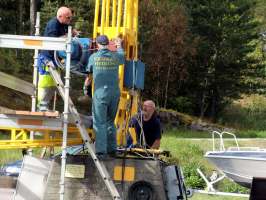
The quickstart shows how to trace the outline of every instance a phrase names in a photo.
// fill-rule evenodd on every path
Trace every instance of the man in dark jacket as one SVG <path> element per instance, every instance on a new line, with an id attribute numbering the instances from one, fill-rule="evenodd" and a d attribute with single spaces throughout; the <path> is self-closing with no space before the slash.
<path id="1" fill-rule="evenodd" d="M 55 67 L 56 65 L 54 61 L 54 51 L 43 50 L 42 52 L 41 50 L 38 60 L 39 77 L 38 86 L 38 109 L 41 111 L 45 111 L 49 110 L 49 105 L 53 97 L 54 93 L 56 89 L 56 85 L 53 79 L 49 73 L 47 63 L 51 62 Z M 53 18 L 47 23 L 43 36 L 48 37 L 61 37 L 66 35 L 68 31 L 68 25 L 70 25 L 72 18 L 72 12 L 70 8 L 64 7 L 60 7 L 57 12 L 57 16 Z M 78 33 L 74 29 L 73 33 L 74 35 Z"/>
<path id="2" fill-rule="evenodd" d="M 159 118 L 156 113 L 155 108 L 155 104 L 152 100 L 148 100 L 143 103 L 143 108 L 141 113 L 137 116 L 132 119 L 131 124 L 130 126 L 135 128 L 135 130 L 137 137 L 137 141 L 141 146 L 145 146 L 147 148 L 155 149 L 159 149 L 160 145 L 161 135 L 161 126 Z"/>

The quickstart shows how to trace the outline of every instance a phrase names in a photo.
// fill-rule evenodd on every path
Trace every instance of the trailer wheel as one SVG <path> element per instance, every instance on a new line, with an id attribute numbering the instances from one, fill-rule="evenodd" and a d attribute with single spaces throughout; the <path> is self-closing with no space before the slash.
<path id="1" fill-rule="evenodd" d="M 153 186 L 149 183 L 145 181 L 139 181 L 130 186 L 130 187 L 128 191 L 128 199 L 131 200 L 155 200 L 155 196 Z"/>

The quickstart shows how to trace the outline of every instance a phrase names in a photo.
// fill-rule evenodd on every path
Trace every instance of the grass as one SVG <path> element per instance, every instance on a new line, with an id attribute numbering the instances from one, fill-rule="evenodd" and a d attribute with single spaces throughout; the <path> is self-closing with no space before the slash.
<path id="1" fill-rule="evenodd" d="M 6 163 L 21 159 L 22 159 L 22 155 L 21 150 L 0 150 L 0 165 L 2 165 Z"/>
<path id="2" fill-rule="evenodd" d="M 242 98 L 234 101 L 229 105 L 228 105 L 220 116 L 219 120 L 218 118 L 218 123 L 223 124 L 226 126 L 233 127 L 239 130 L 252 130 L 261 131 L 266 130 L 266 97 L 262 95 L 253 94 L 251 95 L 243 95 Z"/>
<path id="3" fill-rule="evenodd" d="M 198 194 L 194 194 L 192 198 L 190 199 L 193 200 L 247 200 L 248 198 L 239 197 L 219 196 L 212 195 Z"/>
<path id="4" fill-rule="evenodd" d="M 18 149 L 13 150 L 15 149 L 12 149 L 8 150 L 0 150 L 0 166 L 4 164 L 18 160 L 24 159 L 23 158 L 22 153 L 22 150 L 20 149 L 16 150 Z M 42 149 L 41 148 L 37 148 L 33 150 L 33 155 L 37 157 L 39 157 L 41 153 Z"/>
<path id="5" fill-rule="evenodd" d="M 195 131 L 182 128 L 175 128 L 173 129 L 167 129 L 164 131 L 167 135 L 170 134 L 170 135 L 173 134 L 178 138 L 211 138 L 211 133 L 206 131 Z M 233 132 L 237 137 L 238 138 L 266 138 L 266 131 L 252 130 L 234 130 Z M 233 138 L 230 136 L 225 136 L 225 138 Z"/>

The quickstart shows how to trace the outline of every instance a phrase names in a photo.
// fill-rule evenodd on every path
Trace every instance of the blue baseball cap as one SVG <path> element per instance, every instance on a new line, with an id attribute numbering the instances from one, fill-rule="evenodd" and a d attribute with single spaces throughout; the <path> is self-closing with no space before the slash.
<path id="1" fill-rule="evenodd" d="M 101 45 L 108 45 L 109 44 L 109 40 L 107 36 L 105 35 L 101 35 L 96 38 L 96 42 Z"/>

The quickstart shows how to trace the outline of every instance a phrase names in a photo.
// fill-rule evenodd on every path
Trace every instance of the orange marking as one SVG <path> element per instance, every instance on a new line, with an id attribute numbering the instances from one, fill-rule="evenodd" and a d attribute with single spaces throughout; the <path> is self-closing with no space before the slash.
<path id="1" fill-rule="evenodd" d="M 26 45 L 35 46 L 43 46 L 43 45 L 42 41 L 36 40 L 24 40 L 24 44 Z"/>
<path id="2" fill-rule="evenodd" d="M 42 120 L 38 120 L 26 119 L 18 119 L 18 124 L 23 125 L 36 125 L 40 126 L 43 125 L 43 121 Z"/>

